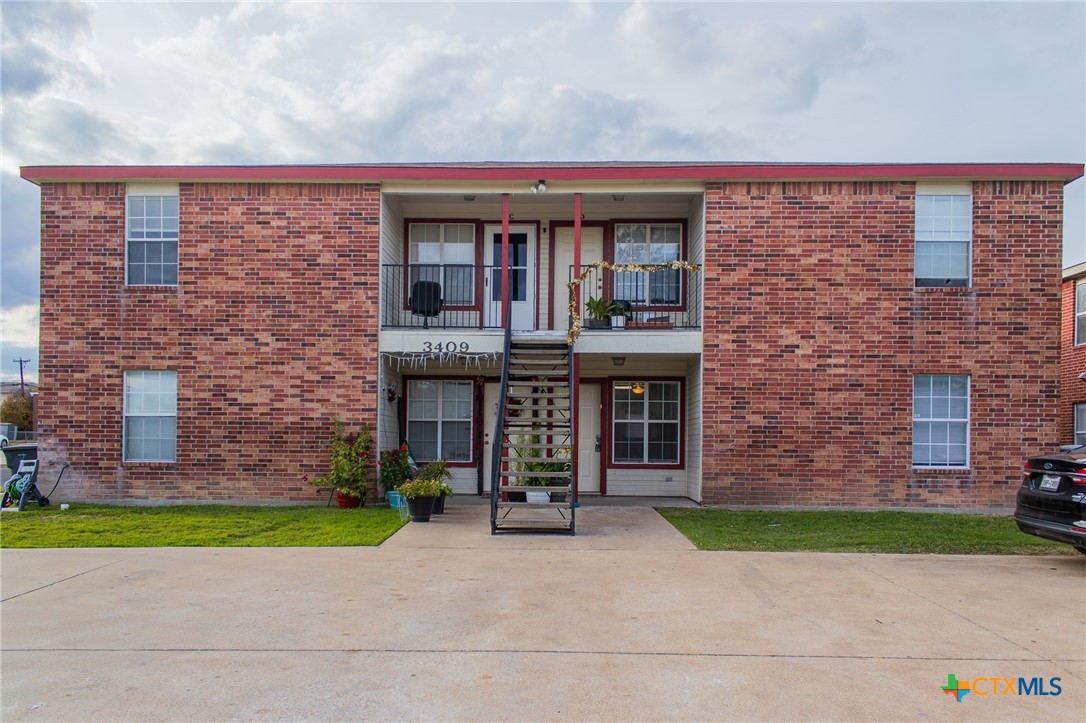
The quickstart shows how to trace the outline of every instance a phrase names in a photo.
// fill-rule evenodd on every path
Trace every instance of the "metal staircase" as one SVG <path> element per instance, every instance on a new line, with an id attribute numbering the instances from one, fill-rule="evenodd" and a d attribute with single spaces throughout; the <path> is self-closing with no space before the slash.
<path id="1" fill-rule="evenodd" d="M 491 484 L 491 533 L 512 529 L 549 529 L 575 534 L 575 463 L 573 457 L 572 398 L 573 380 L 570 348 L 564 340 L 526 336 L 515 337 L 507 327 L 500 395 L 493 449 Z"/>

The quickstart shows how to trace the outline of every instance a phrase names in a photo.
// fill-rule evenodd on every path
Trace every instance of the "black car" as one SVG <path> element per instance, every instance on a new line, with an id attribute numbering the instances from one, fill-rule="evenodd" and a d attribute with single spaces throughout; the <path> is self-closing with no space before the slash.
<path id="1" fill-rule="evenodd" d="M 1086 554 L 1086 446 L 1079 446 L 1062 451 L 1030 458 L 1025 465 L 1023 483 L 1018 492 L 1014 517 L 1019 529 L 1026 533 L 1072 545 L 1080 552 Z"/>

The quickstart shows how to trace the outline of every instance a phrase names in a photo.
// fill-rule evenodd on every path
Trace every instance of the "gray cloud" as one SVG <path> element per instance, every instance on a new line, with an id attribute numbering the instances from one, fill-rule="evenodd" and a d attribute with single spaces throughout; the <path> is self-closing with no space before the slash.
<path id="1" fill-rule="evenodd" d="M 45 91 L 54 84 L 69 83 L 82 87 L 101 85 L 104 81 L 100 71 L 74 54 L 73 49 L 76 44 L 90 35 L 94 12 L 93 7 L 85 3 L 65 2 L 5 2 L 0 4 L 3 48 L 0 58 L 0 88 L 4 97 L 32 96 Z"/>

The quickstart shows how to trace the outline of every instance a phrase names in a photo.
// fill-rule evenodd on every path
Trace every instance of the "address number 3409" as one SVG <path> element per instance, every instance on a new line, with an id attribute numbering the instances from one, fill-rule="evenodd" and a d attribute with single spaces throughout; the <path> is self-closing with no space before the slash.
<path id="1" fill-rule="evenodd" d="M 422 352 L 429 352 L 444 353 L 467 352 L 470 348 L 468 342 L 463 342 L 447 341 L 435 343 L 431 341 L 422 341 Z"/>

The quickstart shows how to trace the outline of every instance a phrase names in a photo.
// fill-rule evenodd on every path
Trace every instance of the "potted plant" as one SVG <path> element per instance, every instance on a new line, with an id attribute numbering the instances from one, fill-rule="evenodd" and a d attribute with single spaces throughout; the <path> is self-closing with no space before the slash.
<path id="1" fill-rule="evenodd" d="M 400 494 L 395 490 L 413 475 L 413 471 L 407 445 L 403 444 L 398 450 L 386 450 L 381 453 L 378 465 L 380 472 L 380 481 L 389 500 L 390 506 L 397 507 L 401 506 L 396 498 Z"/>
<path id="2" fill-rule="evenodd" d="M 560 478 L 549 475 L 540 475 L 536 473 L 568 472 L 570 468 L 569 449 L 557 450 L 551 458 L 544 457 L 543 451 L 539 446 L 540 434 L 518 435 L 516 443 L 523 446 L 515 448 L 519 459 L 515 464 L 514 471 L 525 473 L 517 476 L 517 486 L 530 487 L 548 487 L 559 482 Z M 509 492 L 509 501 L 518 501 L 514 495 L 521 501 L 532 502 L 559 502 L 565 500 L 565 494 L 557 491 L 527 489 L 522 492 Z"/>
<path id="3" fill-rule="evenodd" d="M 419 479 L 434 480 L 438 482 L 439 492 L 434 504 L 433 514 L 443 514 L 444 510 L 445 497 L 452 494 L 452 488 L 447 482 L 452 476 L 445 460 L 439 460 L 424 465 L 419 471 L 418 475 Z"/>
<path id="4" fill-rule="evenodd" d="M 585 303 L 586 310 L 589 316 L 586 324 L 588 328 L 609 328 L 611 324 L 611 316 L 613 315 L 615 308 L 613 301 L 607 299 L 594 297 L 590 296 Z"/>
<path id="5" fill-rule="evenodd" d="M 428 522 L 433 512 L 434 503 L 440 492 L 440 481 L 433 479 L 416 478 L 403 483 L 396 490 L 406 498 L 409 512 L 413 522 Z"/>
<path id="6" fill-rule="evenodd" d="M 337 416 L 330 446 L 330 468 L 329 473 L 308 481 L 315 486 L 335 489 L 338 506 L 342 508 L 358 507 L 363 506 L 372 471 L 371 466 L 373 439 L 369 426 L 363 425 L 357 434 L 351 439 L 346 436 L 341 420 Z"/>

